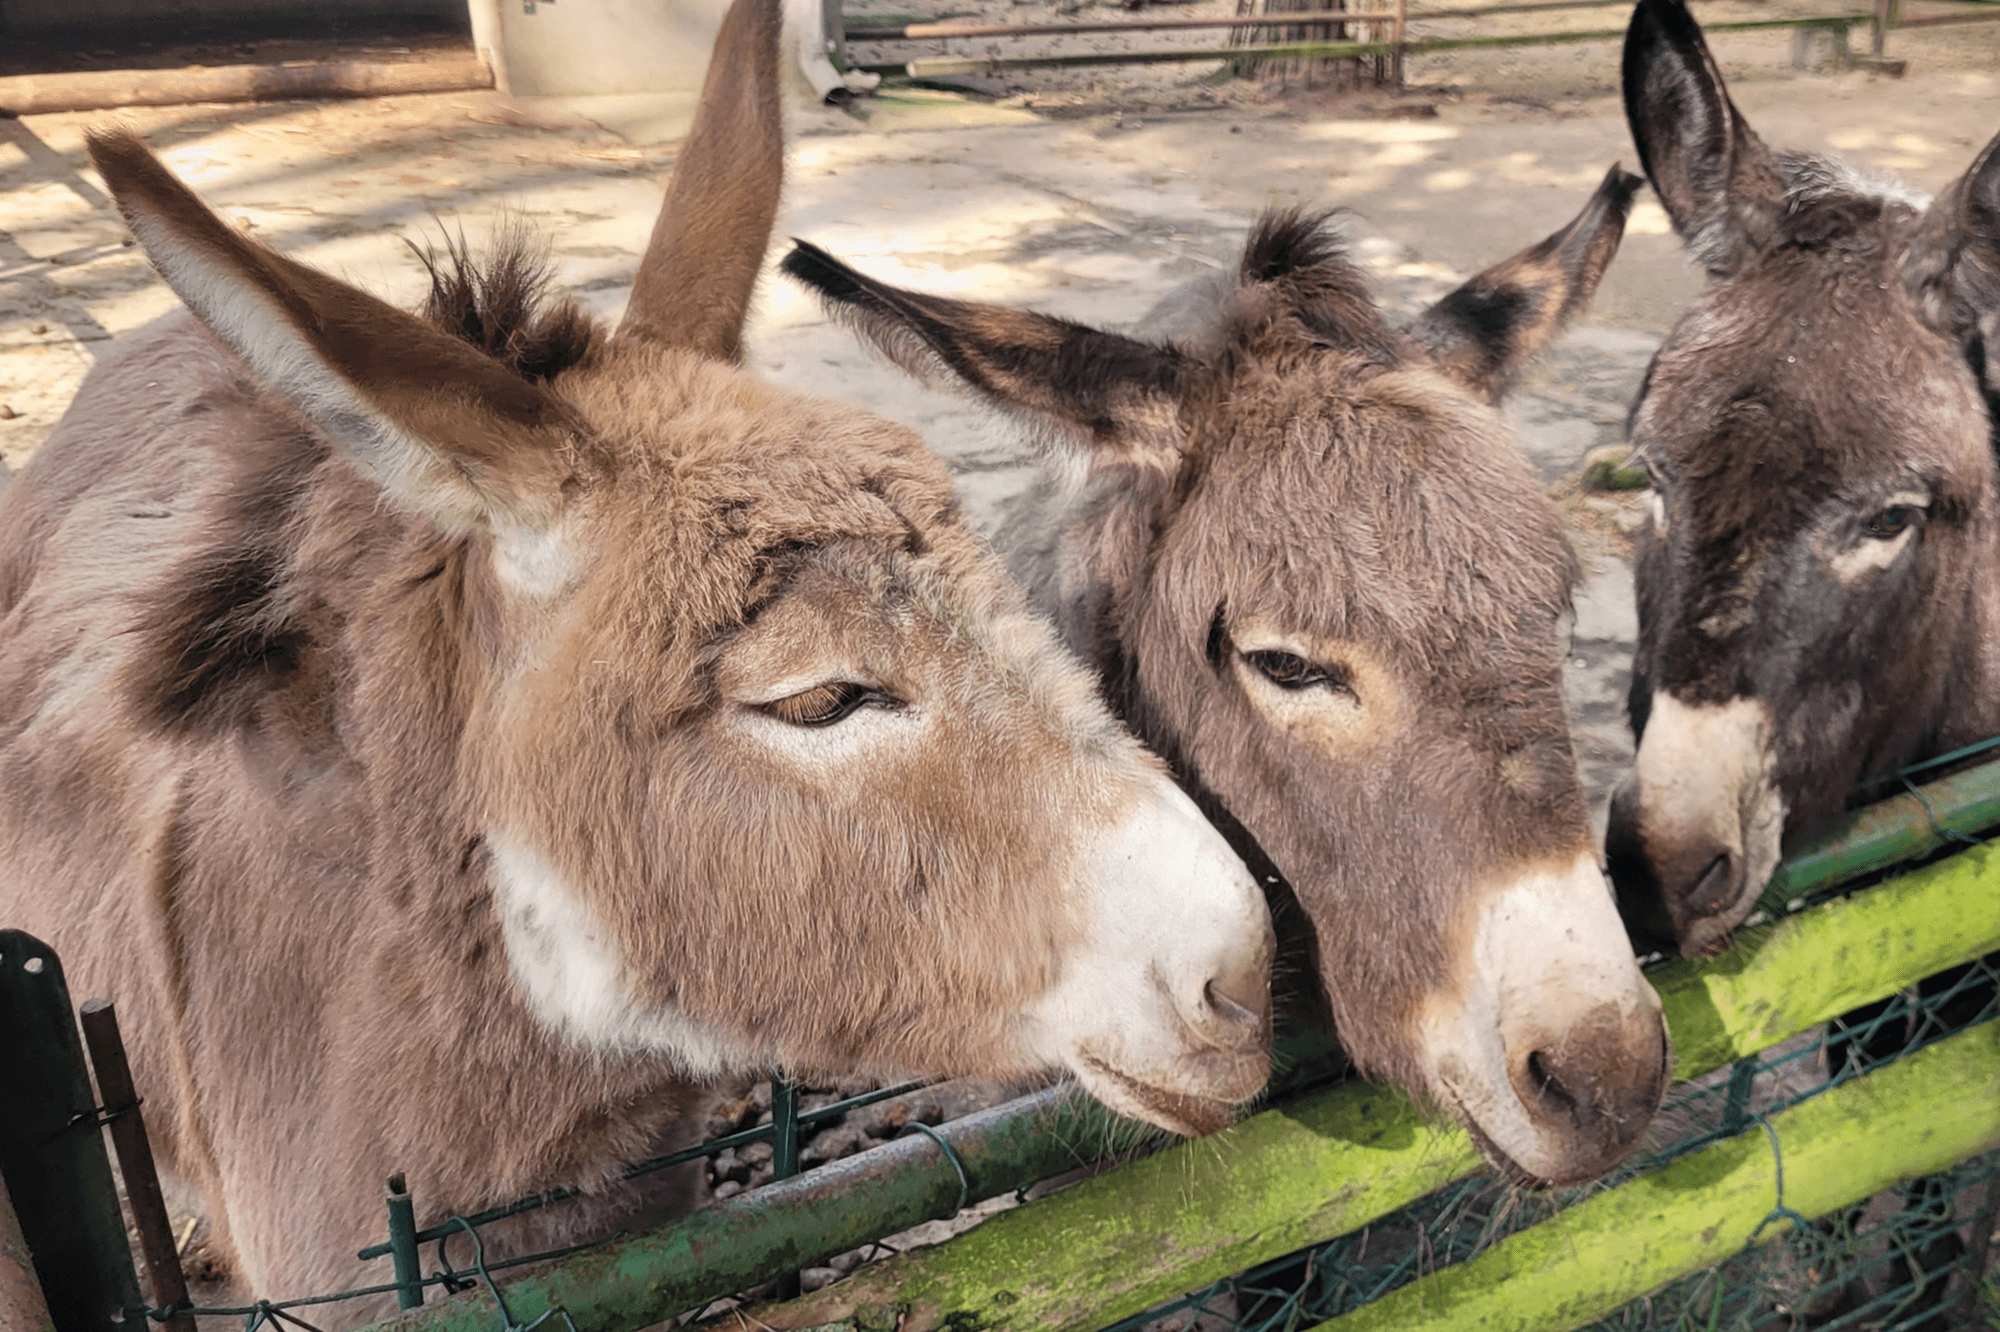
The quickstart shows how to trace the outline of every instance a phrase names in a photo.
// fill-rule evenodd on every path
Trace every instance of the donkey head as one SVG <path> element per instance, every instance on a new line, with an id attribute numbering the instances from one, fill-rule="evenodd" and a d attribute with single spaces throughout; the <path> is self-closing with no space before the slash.
<path id="1" fill-rule="evenodd" d="M 1710 280 L 1659 351 L 1629 422 L 1630 437 L 1655 480 L 1654 520 L 1637 557 L 1639 631 L 1629 706 L 1639 746 L 1634 774 L 1615 800 L 1608 841 L 1613 873 L 1635 938 L 1701 956 L 1720 949 L 1749 911 L 1780 856 L 1782 841 L 1837 813 L 1856 782 L 1991 731 L 2000 715 L 1991 578 L 1995 557 L 1993 415 L 2000 396 L 2000 140 L 1933 205 L 1818 155 L 1769 151 L 1731 102 L 1698 28 L 1679 0 L 1641 0 L 1624 46 L 1624 96 L 1634 138 L 1667 213 Z"/>
<path id="2" fill-rule="evenodd" d="M 1577 570 L 1560 525 L 1492 407 L 1505 373 L 1586 301 L 1615 252 L 1636 179 L 1614 169 L 1582 215 L 1547 241 L 1475 278 L 1399 333 L 1383 324 L 1361 277 L 1319 219 L 1284 213 L 1262 220 L 1205 336 L 1168 346 L 1019 311 L 933 298 L 882 285 L 802 245 L 785 265 L 908 369 L 945 372 L 1066 440 L 1088 477 L 1088 500 L 1053 552 L 1054 601 L 1074 611 L 1072 641 L 1095 658 L 1117 704 L 1274 885 L 1282 944 L 1323 992 L 1340 1039 L 1359 1065 L 1451 1106 L 1495 1160 L 1533 1181 L 1579 1180 L 1605 1170 L 1635 1143 L 1663 1094 L 1667 1048 L 1657 1000 L 1636 970 L 1598 865 L 1566 727 L 1560 633 Z"/>
<path id="3" fill-rule="evenodd" d="M 1183 1132 L 1213 1127 L 1267 1075 L 1271 925 L 1252 878 L 1155 761 L 1123 730 L 957 512 L 948 476 L 913 433 L 861 412 L 759 385 L 732 364 L 781 185 L 776 0 L 738 0 L 726 20 L 701 106 L 619 332 L 605 335 L 570 307 L 496 326 L 518 294 L 465 274 L 440 284 L 448 332 L 250 242 L 219 221 L 130 136 L 97 136 L 91 152 L 147 253 L 199 318 L 373 485 L 355 487 L 358 522 L 415 571 L 383 580 L 340 630 L 376 687 L 374 732 L 354 726 L 355 760 L 383 773 L 428 764 L 410 784 L 484 857 L 509 964 L 525 1005 L 556 1035 L 610 1055 L 668 1055 L 689 1075 L 771 1067 L 1012 1075 L 1067 1063 L 1109 1105 Z M 433 812 L 391 807 L 382 815 L 413 842 L 429 837 Z M 397 561 L 361 549 L 361 567 Z"/>

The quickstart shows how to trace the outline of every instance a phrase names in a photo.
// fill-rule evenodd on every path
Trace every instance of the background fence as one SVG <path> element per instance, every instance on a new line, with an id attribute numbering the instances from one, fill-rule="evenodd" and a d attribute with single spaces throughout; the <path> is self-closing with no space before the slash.
<path id="1" fill-rule="evenodd" d="M 1394 1090 L 1343 1080 L 1331 1051 L 1293 1038 L 1272 1107 L 1215 1137 L 1169 1147 L 1057 1087 L 747 1192 L 649 1234 L 611 1239 L 524 1277 L 474 1260 L 477 1227 L 528 1206 L 561 1206 L 560 1192 L 418 1232 L 407 1195 L 386 1207 L 380 1290 L 400 1288 L 409 1310 L 389 1327 L 494 1331 L 557 1317 L 587 1332 L 637 1330 L 1114 1152 L 1133 1158 L 1118 1168 L 996 1216 L 946 1244 L 879 1261 L 816 1293 L 710 1319 L 729 1327 L 1246 1329 L 1337 1328 L 1888 1328 L 1946 1332 L 1983 1325 L 2000 1127 L 2000 1036 L 1993 951 L 2000 948 L 2000 861 L 1972 835 L 2000 822 L 2000 763 L 1909 790 L 1854 816 L 1840 833 L 1785 862 L 1763 900 L 1768 919 L 1716 960 L 1652 967 L 1676 1042 L 1676 1085 L 1645 1157 L 1590 1189 L 1538 1195 L 1486 1176 L 1464 1135 L 1432 1127 Z M 640 1169 L 769 1140 L 780 1173 L 795 1163 L 800 1132 L 909 1091 L 904 1087 L 802 1112 L 780 1082 L 766 1122 Z M 102 1105 L 74 1081 L 38 1112 L 75 1151 L 100 1140 L 99 1124 L 131 1107 Z M 15 934 L 0 950 L 0 1019 L 17 1010 L 33 942 Z M 134 1326 L 167 1313 L 122 1294 L 57 1327 Z M 22 1212 L 89 1213 L 22 1190 L 21 1152 L 0 1141 L 0 1163 Z M 226 1312 L 251 1326 L 323 1306 L 331 1297 L 299 1296 Z M 1885 869 L 1957 845 L 1957 853 L 1885 880 Z M 34 974 L 37 1012 L 48 1012 L 52 964 Z M 102 1202 L 104 1183 L 86 1163 L 86 1193 Z M 61 1055 L 82 1072 L 72 1026 Z"/>
<path id="2" fill-rule="evenodd" d="M 923 20 L 903 14 L 851 15 L 840 33 L 832 34 L 837 58 L 869 73 L 927 79 L 1076 66 L 1229 60 L 1237 73 L 1275 62 L 1349 62 L 1359 72 L 1363 61 L 1372 62 L 1374 80 L 1401 85 L 1407 56 L 1426 52 L 1621 40 L 1629 0 L 1529 0 L 1525 3 L 1411 6 L 1410 0 L 1260 0 L 1240 0 L 1236 16 L 1207 18 L 1173 17 L 1075 23 L 993 24 Z M 1705 32 L 1789 29 L 1795 33 L 1794 62 L 1805 63 L 1809 40 L 1824 39 L 1828 63 L 1841 68 L 1859 63 L 1900 75 L 1904 63 L 1887 55 L 1889 36 L 1897 30 L 2000 21 L 1997 0 L 1938 0 L 1923 14 L 1906 13 L 1904 0 L 1874 0 L 1814 14 L 1703 21 Z M 1228 46 L 1132 50 L 1049 50 L 1030 55 L 907 53 L 895 43 L 939 44 L 1009 38 L 1182 31 L 1193 29 L 1227 30 Z M 1870 49 L 1864 54 L 1851 49 L 1850 28 L 1867 27 Z M 1612 7 L 1622 21 L 1605 27 L 1588 12 Z M 1494 19 L 1511 25 L 1524 14 L 1537 17 L 1514 32 L 1493 30 Z M 857 56 L 847 52 L 847 42 L 866 49 Z"/>

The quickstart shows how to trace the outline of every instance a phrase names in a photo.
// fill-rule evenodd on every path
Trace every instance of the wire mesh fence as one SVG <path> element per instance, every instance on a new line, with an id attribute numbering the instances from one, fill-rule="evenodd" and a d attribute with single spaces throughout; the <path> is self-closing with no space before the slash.
<path id="1" fill-rule="evenodd" d="M 1461 1263 L 1589 1198 L 1728 1137 L 1761 1130 L 1770 1115 L 1824 1095 L 1957 1033 L 2000 1016 L 2000 953 L 1935 976 L 1799 1038 L 1672 1089 L 1645 1152 L 1606 1178 L 1582 1189 L 1535 1192 L 1512 1186 L 1489 1174 L 1474 1175 L 1358 1232 L 1277 1260 L 1112 1325 L 1106 1332 L 1285 1332 L 1339 1319 L 1452 1264 Z M 2000 1213 L 2000 1153 L 1987 1153 L 1815 1221 L 1777 1207 L 1759 1243 L 1725 1262 L 1628 1302 L 1608 1317 L 1577 1326 L 1590 1332 L 1732 1332 L 1753 1329 L 1865 1329 L 1869 1332 L 1956 1332 L 2000 1326 L 2000 1295 L 1988 1277 L 1989 1252 Z"/>

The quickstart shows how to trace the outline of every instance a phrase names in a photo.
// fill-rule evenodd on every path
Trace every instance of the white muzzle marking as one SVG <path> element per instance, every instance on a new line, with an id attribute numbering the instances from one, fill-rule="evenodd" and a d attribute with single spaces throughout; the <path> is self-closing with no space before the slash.
<path id="1" fill-rule="evenodd" d="M 1643 847 L 1656 866 L 1675 859 L 1672 848 L 1709 846 L 1735 857 L 1745 876 L 1735 900 L 1722 912 L 1709 914 L 1707 934 L 1720 935 L 1741 922 L 1778 864 L 1787 809 L 1773 781 L 1772 722 L 1767 706 L 1756 700 L 1741 697 L 1720 705 L 1690 705 L 1662 691 L 1655 694 L 1635 763 L 1639 831 Z M 1700 951 L 1702 942 L 1682 939 L 1682 949 Z"/>
<path id="2" fill-rule="evenodd" d="M 1057 983 L 1031 1006 L 1023 1027 L 1024 1054 L 1037 1062 L 1068 1064 L 1093 1094 L 1119 1111 L 1159 1122 L 1158 1108 L 1136 1103 L 1128 1090 L 1091 1067 L 1095 1062 L 1150 1088 L 1176 1095 L 1236 1102 L 1256 1093 L 1269 1068 L 1262 1039 L 1224 1050 L 1190 1024 L 1204 1024 L 1209 982 L 1255 984 L 1266 997 L 1275 938 L 1262 892 L 1234 852 L 1178 788 L 1163 780 L 1106 838 L 1078 888 L 1086 907 L 1086 937 L 1077 952 L 1063 959 Z"/>
<path id="3" fill-rule="evenodd" d="M 1534 1120 L 1517 1090 L 1516 1069 L 1537 1051 L 1563 1048 L 1579 1029 L 1602 1032 L 1607 1011 L 1616 1014 L 1624 1031 L 1660 1022 L 1660 1000 L 1640 971 L 1596 855 L 1586 852 L 1569 866 L 1531 872 L 1481 897 L 1475 927 L 1470 978 L 1458 995 L 1428 1006 L 1418 1026 L 1427 1078 L 1516 1166 L 1539 1179 L 1563 1179 L 1572 1173 L 1574 1148 Z"/>

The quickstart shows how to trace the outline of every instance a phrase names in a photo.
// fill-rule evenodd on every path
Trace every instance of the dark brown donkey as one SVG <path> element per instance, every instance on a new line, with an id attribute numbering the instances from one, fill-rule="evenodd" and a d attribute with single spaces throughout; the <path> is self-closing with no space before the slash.
<path id="1" fill-rule="evenodd" d="M 1598 862 L 1571 750 L 1562 693 L 1560 629 L 1576 570 L 1556 513 L 1532 478 L 1494 407 L 1506 372 L 1584 305 L 1616 251 L 1636 179 L 1614 168 L 1581 216 L 1558 234 L 1466 283 L 1402 332 L 1387 327 L 1324 219 L 1279 212 L 1256 225 L 1233 283 L 1211 294 L 1203 333 L 1172 343 L 1123 336 L 1021 311 L 924 296 L 878 283 L 802 244 L 785 265 L 906 369 L 956 379 L 1062 440 L 1081 487 L 1045 486 L 1000 537 L 1071 645 L 1098 668 L 1112 700 L 1275 886 L 1281 944 L 1323 990 L 1339 1038 L 1358 1063 L 1452 1109 L 1495 1161 L 1523 1180 L 1567 1182 L 1596 1176 L 1632 1149 L 1663 1095 L 1669 1055 L 1658 1002 L 1634 965 Z"/>
<path id="2" fill-rule="evenodd" d="M 1709 281 L 1660 349 L 1629 421 L 1630 438 L 1653 475 L 1658 501 L 1635 568 L 1640 625 L 1629 706 L 1639 745 L 1634 774 L 1614 802 L 1607 849 L 1634 936 L 1700 956 L 1719 950 L 1750 911 L 1785 843 L 1839 811 L 1858 782 L 2000 731 L 2000 518 L 1995 495 L 1995 413 L 2000 410 L 2000 139 L 1934 203 L 1814 153 L 1770 151 L 1733 106 L 1695 23 L 1679 0 L 1641 0 L 1624 53 L 1624 95 L 1631 129 L 1661 202 Z"/>
<path id="3" fill-rule="evenodd" d="M 0 919 L 60 948 L 80 991 L 118 999 L 167 1163 L 203 1188 L 217 1230 L 256 1294 L 294 1297 L 386 1279 L 354 1256 L 382 1230 L 381 1178 L 405 1171 L 428 1222 L 566 1184 L 593 1198 L 492 1237 L 488 1255 L 610 1230 L 638 1208 L 687 1200 L 617 1187 L 619 1167 L 685 1140 L 704 1078 L 766 1068 L 1010 1075 L 1066 1065 L 1110 1105 L 1176 1130 L 1214 1128 L 1266 1078 L 1271 927 L 1254 879 L 1126 730 L 956 510 L 948 476 L 913 433 L 855 410 L 759 385 L 732 363 L 780 188 L 778 0 L 737 0 L 621 329 L 598 330 L 566 303 L 537 303 L 519 255 L 483 272 L 443 263 L 426 321 L 251 243 L 214 216 L 129 135 L 98 135 L 91 153 L 142 245 L 191 310 L 123 341 L 0 504 Z"/>

